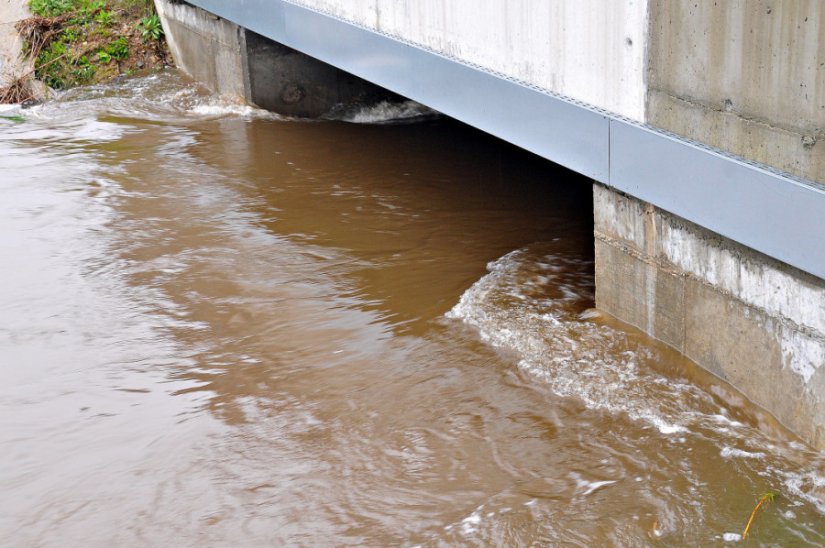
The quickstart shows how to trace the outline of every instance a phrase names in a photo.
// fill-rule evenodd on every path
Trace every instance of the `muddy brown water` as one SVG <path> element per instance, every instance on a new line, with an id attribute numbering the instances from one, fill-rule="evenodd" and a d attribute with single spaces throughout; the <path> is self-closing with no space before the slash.
<path id="1" fill-rule="evenodd" d="M 53 103 L 23 111 L 11 106 L 0 115 L 24 117 L 26 121 L 0 120 L 0 544 L 10 546 L 338 546 L 564 545 L 682 546 L 735 544 L 762 492 L 780 495 L 757 515 L 746 545 L 825 545 L 825 462 L 729 388 L 643 335 L 593 311 L 592 206 L 588 181 L 445 118 L 424 115 L 412 104 L 353 111 L 347 121 L 300 122 L 224 103 L 173 73 L 69 92 Z"/>

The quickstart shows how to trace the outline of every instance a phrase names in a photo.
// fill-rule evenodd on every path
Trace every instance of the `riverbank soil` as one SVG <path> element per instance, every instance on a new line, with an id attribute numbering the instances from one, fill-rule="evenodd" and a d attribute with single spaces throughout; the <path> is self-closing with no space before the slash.
<path id="1" fill-rule="evenodd" d="M 31 16 L 18 21 L 13 25 L 22 51 L 21 56 L 28 61 L 28 70 L 18 73 L 0 88 L 0 103 L 16 103 L 41 100 L 48 96 L 48 89 L 61 90 L 79 86 L 106 82 L 119 77 L 151 71 L 172 64 L 159 19 L 150 0 L 32 0 L 30 4 Z"/>

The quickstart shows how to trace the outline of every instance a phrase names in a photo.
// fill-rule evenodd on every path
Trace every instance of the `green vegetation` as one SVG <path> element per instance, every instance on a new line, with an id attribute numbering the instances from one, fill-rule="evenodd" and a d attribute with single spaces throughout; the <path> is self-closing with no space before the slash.
<path id="1" fill-rule="evenodd" d="M 163 36 L 164 32 L 162 28 L 159 16 L 155 13 L 147 17 L 144 17 L 139 24 L 141 31 L 142 38 L 146 41 L 151 40 L 160 40 L 161 36 Z"/>
<path id="2" fill-rule="evenodd" d="M 20 23 L 18 28 L 26 41 L 26 51 L 35 61 L 35 76 L 53 89 L 65 89 L 80 85 L 102 82 L 118 76 L 165 65 L 168 58 L 161 23 L 151 0 L 30 0 L 30 7 L 35 16 Z"/>
<path id="3" fill-rule="evenodd" d="M 24 41 L 24 53 L 34 61 L 34 70 L 17 77 L 6 87 L 0 89 L 0 103 L 19 103 L 41 100 L 45 94 L 33 77 L 54 89 L 67 89 L 75 86 L 104 82 L 114 78 L 157 69 L 171 63 L 164 37 L 164 32 L 151 0 L 28 0 L 33 16 L 18 23 L 16 27 Z"/>
<path id="4" fill-rule="evenodd" d="M 73 8 L 74 0 L 31 0 L 30 5 L 31 12 L 37 15 L 48 17 L 52 17 L 61 15 Z"/>
<path id="5" fill-rule="evenodd" d="M 30 8 L 33 14 L 44 17 L 56 17 L 69 13 L 76 14 L 82 17 L 91 18 L 101 17 L 96 22 L 107 23 L 106 18 L 116 11 L 120 11 L 133 17 L 139 14 L 147 15 L 154 10 L 151 0 L 30 0 Z M 109 15 L 99 15 L 100 11 Z"/>

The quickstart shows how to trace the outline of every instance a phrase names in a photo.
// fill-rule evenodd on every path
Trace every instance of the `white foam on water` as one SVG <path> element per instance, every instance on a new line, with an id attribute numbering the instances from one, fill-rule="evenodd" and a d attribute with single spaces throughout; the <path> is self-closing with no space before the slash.
<path id="1" fill-rule="evenodd" d="M 738 542 L 742 540 L 742 538 L 741 534 L 728 532 L 724 533 L 722 537 L 724 542 Z"/>
<path id="2" fill-rule="evenodd" d="M 597 490 L 608 485 L 616 483 L 616 480 L 604 480 L 606 481 L 589 482 L 587 487 L 583 493 L 586 496 L 591 494 Z"/>
<path id="3" fill-rule="evenodd" d="M 478 531 L 480 525 L 482 520 L 481 513 L 481 508 L 474 511 L 471 515 L 463 519 L 461 523 L 461 533 L 466 536 L 468 536 Z"/>
<path id="4" fill-rule="evenodd" d="M 678 433 L 687 432 L 688 430 L 683 426 L 668 423 L 664 421 L 661 417 L 655 416 L 651 416 L 646 418 L 658 429 L 660 433 L 668 435 Z"/>
<path id="5" fill-rule="evenodd" d="M 361 124 L 383 124 L 397 122 L 406 122 L 414 120 L 438 116 L 437 112 L 431 109 L 414 101 L 408 100 L 403 102 L 394 102 L 384 101 L 372 106 L 366 106 L 360 107 L 355 110 L 345 112 L 340 118 L 343 121 Z"/>
<path id="6" fill-rule="evenodd" d="M 750 452 L 726 446 L 720 451 L 720 455 L 724 458 L 728 459 L 731 458 L 739 458 L 762 459 L 766 457 L 766 453 L 756 452 Z"/>
<path id="7" fill-rule="evenodd" d="M 470 536 L 479 531 L 482 521 L 482 517 L 484 509 L 484 505 L 481 505 L 474 510 L 470 515 L 462 519 L 460 522 L 451 524 L 444 527 L 444 531 L 451 532 L 458 526 L 458 532 L 464 536 Z"/>
<path id="8" fill-rule="evenodd" d="M 821 513 L 825 514 L 825 476 L 814 471 L 795 472 L 779 471 L 785 477 L 784 484 L 787 491 L 815 506 Z"/>
<path id="9" fill-rule="evenodd" d="M 615 350 L 626 337 L 613 329 L 580 319 L 581 315 L 571 311 L 571 305 L 590 299 L 591 279 L 570 279 L 570 257 L 548 255 L 531 265 L 528 251 L 517 250 L 488 265 L 489 272 L 462 295 L 458 304 L 446 314 L 448 318 L 457 319 L 477 329 L 481 338 L 492 346 L 516 352 L 520 358 L 518 367 L 545 383 L 559 396 L 577 398 L 589 408 L 624 414 L 635 420 L 647 422 L 662 434 L 670 436 L 687 432 L 683 416 L 663 407 L 657 402 L 671 402 L 682 397 L 680 385 L 656 383 L 638 371 L 637 363 L 653 358 L 646 348 L 630 348 L 621 352 Z M 650 398 L 652 390 L 665 393 L 663 397 Z M 552 288 L 555 294 L 547 297 L 541 295 Z"/>
<path id="10" fill-rule="evenodd" d="M 233 102 L 222 101 L 218 98 L 213 98 L 213 100 L 207 102 L 194 105 L 188 112 L 204 118 L 213 118 L 236 117 L 247 118 L 270 119 L 282 119 L 282 117 L 274 113 L 247 105 L 232 103 Z"/>
<path id="11" fill-rule="evenodd" d="M 590 409 L 604 411 L 646 424 L 673 443 L 686 443 L 689 436 L 705 439 L 714 438 L 723 459 L 739 459 L 761 469 L 758 473 L 777 485 L 784 485 L 783 495 L 812 504 L 820 513 L 825 513 L 825 462 L 804 446 L 772 440 L 756 429 L 724 415 L 712 394 L 696 386 L 667 377 L 648 366 L 660 359 L 655 350 L 628 338 L 627 334 L 594 321 L 600 315 L 592 310 L 592 277 L 575 273 L 588 269 L 571 268 L 578 259 L 561 254 L 547 253 L 537 260 L 537 250 L 533 246 L 507 254 L 488 265 L 488 273 L 469 288 L 446 316 L 476 329 L 481 339 L 494 347 L 515 353 L 518 368 L 546 385 L 555 395 L 577 399 Z"/>
<path id="12" fill-rule="evenodd" d="M 55 99 L 30 109 L 37 117 L 47 120 L 76 119 L 78 112 L 88 112 L 89 116 L 110 115 L 147 120 L 176 121 L 231 118 L 284 120 L 284 118 L 274 113 L 247 105 L 237 99 L 211 93 L 197 83 L 187 82 L 178 74 L 171 71 L 145 77 L 124 79 L 102 85 L 80 87 L 59 93 Z"/>

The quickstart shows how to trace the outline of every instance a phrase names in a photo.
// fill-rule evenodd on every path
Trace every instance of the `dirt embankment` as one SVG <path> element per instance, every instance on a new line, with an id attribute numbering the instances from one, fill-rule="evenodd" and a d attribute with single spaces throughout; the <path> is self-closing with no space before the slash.
<path id="1" fill-rule="evenodd" d="M 6 27 L 13 26 L 16 36 L 0 40 L 0 47 L 17 48 L 20 57 L 17 62 L 7 64 L 14 69 L 0 84 L 0 103 L 22 103 L 42 100 L 50 96 L 50 91 L 103 82 L 137 73 L 155 70 L 171 63 L 162 28 L 151 0 L 30 0 L 31 15 L 21 20 L 6 22 Z M 20 2 L 20 0 L 0 0 L 0 2 Z"/>

